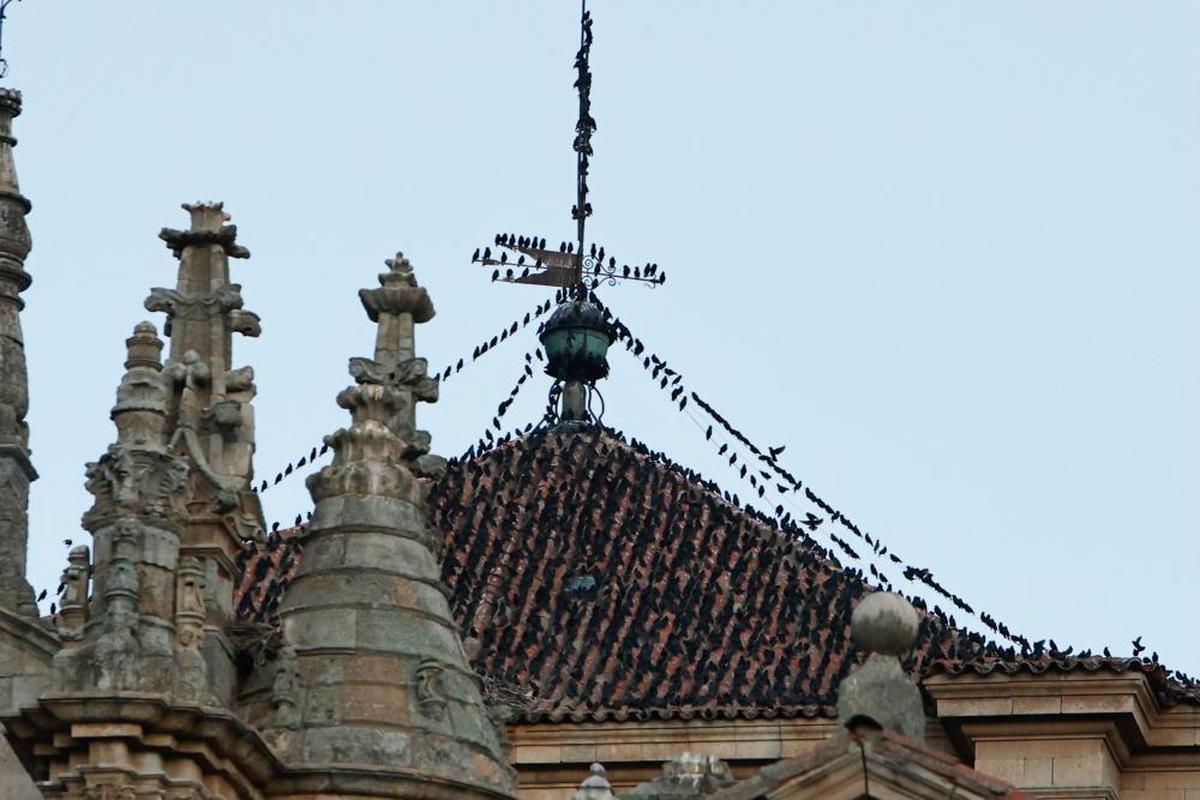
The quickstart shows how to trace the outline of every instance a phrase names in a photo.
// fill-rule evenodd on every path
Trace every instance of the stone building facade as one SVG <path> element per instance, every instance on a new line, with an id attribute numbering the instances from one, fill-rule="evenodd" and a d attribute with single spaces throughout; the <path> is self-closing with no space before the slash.
<path id="1" fill-rule="evenodd" d="M 417 403 L 436 401 L 440 387 L 417 352 L 413 330 L 435 313 L 409 262 L 398 254 L 360 300 L 378 329 L 373 354 L 349 361 L 352 383 L 335 398 L 351 420 L 325 440 L 334 461 L 308 478 L 313 518 L 296 530 L 267 534 L 253 481 L 255 373 L 235 362 L 234 335 L 259 336 L 259 318 L 245 308 L 230 266 L 249 255 L 220 203 L 188 204 L 189 226 L 159 234 L 179 262 L 174 288 L 152 288 L 145 307 L 163 318 L 134 325 L 113 410 L 114 441 L 85 472 L 94 503 L 82 520 L 91 542 L 70 551 L 54 616 L 41 616 L 25 576 L 29 485 L 38 477 L 29 458 L 26 375 L 20 320 L 31 243 L 13 161 L 12 121 L 22 109 L 19 92 L 0 90 L 0 716 L 8 744 L 0 749 L 0 797 L 77 800 L 192 799 L 695 797 L 1014 797 L 1200 800 L 1200 696 L 1159 664 L 1141 659 L 1008 651 L 919 603 L 901 648 L 855 631 L 854 615 L 877 590 L 814 543 L 727 499 L 700 477 L 614 432 L 586 425 L 544 429 L 450 463 L 432 454 L 429 434 L 417 427 Z"/>

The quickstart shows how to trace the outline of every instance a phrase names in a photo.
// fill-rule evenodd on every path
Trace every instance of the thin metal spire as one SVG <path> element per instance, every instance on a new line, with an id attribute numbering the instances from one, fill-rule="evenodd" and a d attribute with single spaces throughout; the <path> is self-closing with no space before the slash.
<path id="1" fill-rule="evenodd" d="M 15 0 L 0 0 L 0 53 L 2 53 L 3 37 L 3 24 L 6 17 L 7 7 Z M 0 78 L 6 76 L 8 71 L 8 61 L 0 56 Z"/>
<path id="2" fill-rule="evenodd" d="M 580 48 L 576 55 L 575 65 L 578 75 L 575 85 L 578 91 L 579 103 L 579 115 L 575 129 L 574 149 L 577 155 L 577 199 L 571 213 L 577 224 L 577 252 L 581 257 L 585 252 L 586 237 L 585 232 L 587 218 L 592 215 L 592 208 L 588 200 L 588 188 L 587 181 L 590 159 L 592 154 L 591 137 L 597 126 L 590 112 L 590 91 L 592 79 L 589 60 L 592 41 L 591 19 L 586 7 L 586 0 L 581 0 L 580 37 Z M 573 288 L 577 294 L 584 290 L 581 258 Z"/>
<path id="3" fill-rule="evenodd" d="M 619 282 L 631 281 L 652 288 L 665 282 L 665 276 L 654 262 L 641 265 L 620 264 L 601 247 L 587 241 L 586 221 L 594 213 L 589 198 L 588 178 L 593 150 L 591 140 L 598 127 L 591 112 L 590 91 L 591 87 L 590 50 L 593 43 L 592 17 L 587 8 L 587 0 L 581 0 L 579 49 L 576 54 L 574 65 L 577 75 L 575 83 L 579 100 L 579 112 L 575 127 L 573 146 L 577 159 L 575 202 L 571 211 L 576 227 L 574 241 L 562 241 L 556 250 L 542 237 L 511 234 L 497 234 L 491 246 L 477 248 L 471 262 L 493 268 L 492 277 L 494 281 L 552 286 L 567 290 L 565 296 L 581 299 L 601 284 L 615 285 Z M 498 248 L 493 255 L 492 246 Z"/>

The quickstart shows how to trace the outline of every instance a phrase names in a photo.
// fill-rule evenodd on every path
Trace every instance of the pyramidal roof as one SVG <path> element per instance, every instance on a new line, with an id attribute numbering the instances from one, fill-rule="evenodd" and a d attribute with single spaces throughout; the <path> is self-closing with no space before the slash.
<path id="1" fill-rule="evenodd" d="M 608 429 L 592 428 L 570 432 L 540 430 L 452 464 L 430 491 L 430 526 L 446 536 L 441 570 L 475 670 L 484 678 L 492 701 L 507 705 L 526 721 L 799 716 L 836 716 L 836 690 L 857 659 L 849 633 L 850 614 L 861 595 L 875 589 L 804 533 L 783 532 L 766 516 L 726 501 L 713 483 Z M 952 627 L 943 615 L 922 609 L 917 645 L 905 664 L 912 672 L 1074 669 L 1141 670 L 1164 701 L 1197 700 L 1156 665 L 1123 658 L 1016 658 L 981 635 Z M 242 619 L 268 622 L 302 556 L 287 533 L 262 548 L 249 546 L 240 560 L 244 575 L 237 596 Z"/>

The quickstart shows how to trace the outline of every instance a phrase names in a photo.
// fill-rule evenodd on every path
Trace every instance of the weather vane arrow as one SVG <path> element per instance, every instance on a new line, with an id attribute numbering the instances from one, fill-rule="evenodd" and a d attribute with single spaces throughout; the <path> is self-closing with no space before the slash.
<path id="1" fill-rule="evenodd" d="M 546 238 L 512 234 L 497 234 L 491 246 L 476 248 L 471 262 L 493 268 L 492 279 L 496 281 L 551 286 L 570 290 L 577 298 L 603 284 L 614 286 L 619 282 L 637 282 L 652 288 L 665 282 L 666 277 L 655 262 L 632 266 L 622 263 L 594 243 L 586 242 L 586 221 L 593 213 L 587 182 L 593 150 L 591 140 L 598 126 L 591 114 L 590 93 L 592 78 L 590 67 L 590 52 L 593 41 L 592 18 L 586 7 L 586 0 L 582 0 L 580 27 L 580 47 L 575 58 L 576 84 L 579 100 L 579 115 L 576 123 L 573 147 L 577 155 L 576 200 L 570 212 L 577 225 L 574 242 L 562 241 L 556 250 L 547 247 Z"/>

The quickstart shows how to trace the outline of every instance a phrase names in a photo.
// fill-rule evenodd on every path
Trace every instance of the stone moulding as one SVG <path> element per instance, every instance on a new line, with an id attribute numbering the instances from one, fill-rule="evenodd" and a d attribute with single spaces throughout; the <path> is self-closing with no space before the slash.
<path id="1" fill-rule="evenodd" d="M 1003 741 L 1018 743 L 1046 740 L 1100 740 L 1117 769 L 1160 769 L 1165 762 L 1186 770 L 1200 769 L 1200 711 L 1190 706 L 1161 707 L 1144 674 L 1129 672 L 1125 673 L 997 674 L 940 674 L 928 677 L 923 686 L 936 703 L 938 716 L 956 748 L 964 758 L 977 759 L 980 743 Z"/>
<path id="2" fill-rule="evenodd" d="M 162 697 L 141 692 L 44 694 L 36 706 L 23 708 L 19 715 L 0 719 L 9 731 L 11 742 L 24 761 L 33 763 L 39 768 L 38 778 L 53 785 L 70 776 L 71 754 L 88 751 L 89 743 L 96 739 L 123 739 L 136 741 L 138 751 L 153 750 L 185 756 L 195 761 L 205 774 L 216 774 L 235 788 L 241 798 L 260 798 L 264 794 L 257 788 L 267 784 L 282 771 L 282 764 L 258 732 L 224 709 L 166 702 Z"/>
<path id="3" fill-rule="evenodd" d="M 0 607 L 0 640 L 7 643 L 17 639 L 23 641 L 45 654 L 48 661 L 60 649 L 61 643 L 58 636 L 43 626 L 40 621 L 18 615 L 7 609 Z"/>
<path id="4" fill-rule="evenodd" d="M 368 766 L 358 767 L 339 765 L 307 765 L 303 768 L 292 769 L 281 775 L 268 786 L 267 795 L 282 800 L 292 797 L 308 799 L 315 796 L 356 797 L 419 798 L 423 800 L 512 800 L 512 795 L 489 787 L 471 782 L 451 780 L 442 775 L 427 775 L 409 770 L 403 772 Z"/>

